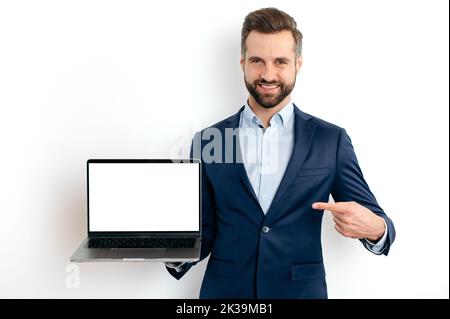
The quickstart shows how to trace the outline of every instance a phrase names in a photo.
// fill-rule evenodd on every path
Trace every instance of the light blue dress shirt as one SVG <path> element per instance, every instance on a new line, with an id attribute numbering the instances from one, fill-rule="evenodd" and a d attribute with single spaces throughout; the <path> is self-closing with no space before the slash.
<path id="1" fill-rule="evenodd" d="M 271 118 L 269 127 L 264 128 L 262 121 L 257 117 L 247 103 L 246 104 L 241 114 L 239 126 L 240 130 L 239 135 L 239 141 L 243 160 L 246 172 L 264 214 L 268 211 L 289 162 L 292 152 L 294 144 L 294 104 L 290 102 Z M 380 254 L 387 237 L 387 226 L 385 221 L 385 231 L 383 237 L 375 244 L 366 239 L 363 240 L 363 244 L 372 252 L 376 254 Z"/>
<path id="2" fill-rule="evenodd" d="M 271 204 L 289 162 L 292 153 L 294 142 L 294 119 L 293 104 L 289 103 L 271 118 L 270 122 L 270 126 L 264 129 L 262 122 L 254 113 L 247 104 L 241 114 L 239 140 L 243 162 L 249 179 L 263 211 L 266 214 Z"/>

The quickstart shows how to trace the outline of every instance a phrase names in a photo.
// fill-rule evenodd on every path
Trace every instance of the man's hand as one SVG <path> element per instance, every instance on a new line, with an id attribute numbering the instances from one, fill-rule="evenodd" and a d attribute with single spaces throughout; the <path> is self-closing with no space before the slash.
<path id="1" fill-rule="evenodd" d="M 385 231 L 385 226 L 384 219 L 365 207 L 355 202 L 343 202 L 331 203 L 318 202 L 313 203 L 312 208 L 319 210 L 329 210 L 333 215 L 336 230 L 344 236 L 352 238 L 365 238 L 374 242 L 378 241 L 383 235 Z"/>

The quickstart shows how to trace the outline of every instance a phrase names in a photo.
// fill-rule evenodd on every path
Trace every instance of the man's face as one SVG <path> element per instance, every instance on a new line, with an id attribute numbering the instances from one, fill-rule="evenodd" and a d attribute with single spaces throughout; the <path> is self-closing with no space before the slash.
<path id="1" fill-rule="evenodd" d="M 278 105 L 282 102 L 289 96 L 295 85 L 296 76 L 301 66 L 302 60 L 302 56 L 296 57 L 296 46 L 294 38 L 291 32 L 286 30 L 273 34 L 260 33 L 253 30 L 249 34 L 246 40 L 246 49 L 245 57 L 241 56 L 240 62 L 244 73 L 244 78 L 246 86 L 250 94 L 256 101 L 260 105 L 265 108 L 272 108 Z"/>

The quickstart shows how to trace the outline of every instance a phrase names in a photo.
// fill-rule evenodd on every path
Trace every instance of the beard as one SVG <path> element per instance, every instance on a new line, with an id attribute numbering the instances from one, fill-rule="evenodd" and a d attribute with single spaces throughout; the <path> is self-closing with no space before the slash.
<path id="1" fill-rule="evenodd" d="M 278 82 L 274 81 L 270 82 L 266 82 L 265 80 L 257 80 L 250 84 L 244 76 L 245 85 L 251 96 L 255 99 L 258 104 L 267 109 L 272 108 L 276 106 L 282 102 L 292 91 L 295 85 L 296 80 L 295 76 L 292 84 L 287 84 L 283 82 Z M 260 84 L 269 85 L 277 85 L 279 89 L 277 93 L 263 93 L 256 91 Z"/>

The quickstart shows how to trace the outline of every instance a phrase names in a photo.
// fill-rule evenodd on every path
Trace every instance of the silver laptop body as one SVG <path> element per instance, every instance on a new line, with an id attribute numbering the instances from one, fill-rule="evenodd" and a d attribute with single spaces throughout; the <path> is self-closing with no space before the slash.
<path id="1" fill-rule="evenodd" d="M 198 261 L 200 256 L 201 220 L 201 162 L 196 159 L 90 159 L 87 163 L 87 208 L 88 236 L 71 257 L 71 262 L 104 261 L 138 261 L 191 262 Z"/>

